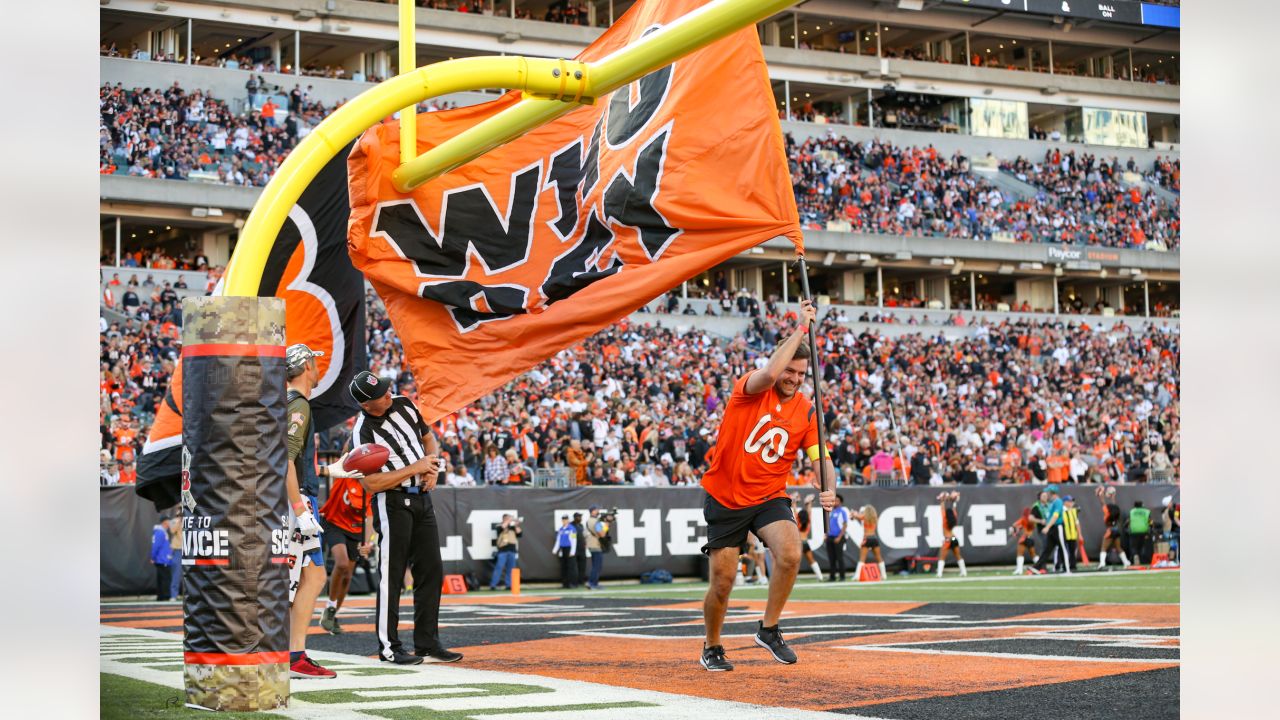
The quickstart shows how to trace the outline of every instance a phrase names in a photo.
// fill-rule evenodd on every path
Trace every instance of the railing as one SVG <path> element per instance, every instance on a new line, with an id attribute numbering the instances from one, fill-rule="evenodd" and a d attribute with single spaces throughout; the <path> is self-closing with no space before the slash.
<path id="1" fill-rule="evenodd" d="M 535 469 L 532 483 L 533 487 L 560 489 L 568 489 L 573 487 L 572 476 L 570 470 L 567 466 L 555 466 L 557 467 Z"/>

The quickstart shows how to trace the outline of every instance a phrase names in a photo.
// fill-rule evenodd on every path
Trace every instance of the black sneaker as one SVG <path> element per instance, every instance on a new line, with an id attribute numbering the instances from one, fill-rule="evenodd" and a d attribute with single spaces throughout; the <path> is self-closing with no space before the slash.
<path id="1" fill-rule="evenodd" d="M 415 651 L 416 655 L 420 657 L 424 662 L 433 663 L 451 663 L 460 661 L 464 656 L 460 653 L 454 652 L 442 647 L 426 651 Z"/>
<path id="2" fill-rule="evenodd" d="M 326 607 L 322 614 L 321 627 L 331 634 L 335 635 L 342 634 L 343 630 L 337 620 L 335 607 Z"/>
<path id="3" fill-rule="evenodd" d="M 389 660 L 380 656 L 380 660 L 387 662 L 392 662 L 399 665 L 415 665 L 423 663 L 423 658 L 417 656 L 412 654 L 396 651 L 393 655 L 393 659 Z"/>
<path id="4" fill-rule="evenodd" d="M 732 671 L 734 668 L 733 664 L 726 659 L 723 646 L 718 645 L 703 648 L 700 660 L 701 665 L 708 671 Z"/>
<path id="5" fill-rule="evenodd" d="M 765 628 L 760 620 L 759 627 L 754 639 L 757 644 L 769 650 L 777 662 L 788 664 L 795 664 L 798 659 L 795 653 L 785 642 L 777 625 L 770 628 Z"/>

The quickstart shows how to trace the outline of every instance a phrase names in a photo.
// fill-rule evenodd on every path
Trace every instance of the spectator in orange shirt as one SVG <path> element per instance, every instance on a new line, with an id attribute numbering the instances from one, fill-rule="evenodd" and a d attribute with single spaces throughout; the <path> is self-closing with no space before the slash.
<path id="1" fill-rule="evenodd" d="M 1060 448 L 1055 448 L 1054 452 L 1047 459 L 1047 476 L 1049 484 L 1055 484 L 1067 482 L 1069 465 L 1069 458 L 1063 454 Z"/>
<path id="2" fill-rule="evenodd" d="M 581 447 L 581 442 L 576 439 L 571 439 L 569 443 L 569 447 L 566 453 L 566 462 L 569 466 L 573 474 L 574 480 L 577 485 L 590 485 L 587 475 L 587 462 L 585 454 Z"/>

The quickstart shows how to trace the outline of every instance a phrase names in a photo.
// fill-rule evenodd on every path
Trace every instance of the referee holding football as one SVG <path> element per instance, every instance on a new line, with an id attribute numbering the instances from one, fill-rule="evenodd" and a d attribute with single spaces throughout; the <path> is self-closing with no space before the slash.
<path id="1" fill-rule="evenodd" d="M 435 487 L 439 472 L 437 440 L 410 399 L 389 393 L 389 383 L 367 371 L 359 373 L 351 382 L 348 389 L 361 408 L 352 432 L 354 446 L 375 442 L 391 450 L 387 462 L 378 473 L 366 475 L 361 481 L 366 491 L 373 495 L 373 521 L 379 544 L 379 580 L 375 619 L 381 660 L 409 666 L 426 662 L 457 662 L 463 655 L 446 649 L 439 640 L 438 622 L 443 576 L 439 535 L 430 492 Z M 412 568 L 414 589 L 414 653 L 406 653 L 398 635 L 399 603 L 406 566 Z"/>

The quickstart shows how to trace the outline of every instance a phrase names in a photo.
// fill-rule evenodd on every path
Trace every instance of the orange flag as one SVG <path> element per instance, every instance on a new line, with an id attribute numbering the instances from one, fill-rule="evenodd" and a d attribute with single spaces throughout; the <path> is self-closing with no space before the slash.
<path id="1" fill-rule="evenodd" d="M 786 236 L 802 250 L 798 219 L 775 102 L 755 28 L 750 27 L 721 40 L 444 175 L 405 195 L 394 190 L 390 176 L 399 163 L 398 124 L 392 120 L 366 131 L 348 158 L 352 215 L 348 239 L 351 258 L 382 297 L 414 371 L 422 413 L 429 422 L 458 409 L 697 274 L 773 237 Z M 705 3 L 697 0 L 642 0 L 578 57 L 596 61 Z M 418 154 L 520 101 L 514 91 L 488 104 L 418 115 Z"/>

